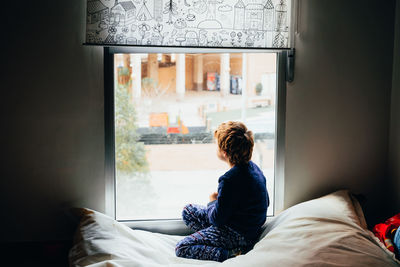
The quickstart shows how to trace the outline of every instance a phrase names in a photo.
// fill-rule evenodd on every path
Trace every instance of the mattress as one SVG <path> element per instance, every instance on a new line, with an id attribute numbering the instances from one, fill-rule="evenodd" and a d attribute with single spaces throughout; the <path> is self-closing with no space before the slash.
<path id="1" fill-rule="evenodd" d="M 99 212 L 84 208 L 78 209 L 80 223 L 74 238 L 74 244 L 69 254 L 70 266 L 112 267 L 155 266 L 194 266 L 198 265 L 207 266 L 274 266 L 281 267 L 288 266 L 292 267 L 303 266 L 400 266 L 400 262 L 396 260 L 394 254 L 387 250 L 367 228 L 362 210 L 356 199 L 345 189 L 322 197 L 298 204 L 282 212 L 266 225 L 260 239 L 252 250 L 247 253 L 228 260 L 222 263 L 210 261 L 197 260 L 180 258 L 175 256 L 175 245 L 183 236 L 168 235 L 132 229 Z"/>

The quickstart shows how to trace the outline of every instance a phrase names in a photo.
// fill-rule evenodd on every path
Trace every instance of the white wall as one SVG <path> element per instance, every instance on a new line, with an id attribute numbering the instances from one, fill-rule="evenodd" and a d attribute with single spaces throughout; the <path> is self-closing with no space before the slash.
<path id="1" fill-rule="evenodd" d="M 392 94 L 391 111 L 391 118 L 390 139 L 390 143 L 389 147 L 390 151 L 390 162 L 389 160 L 390 173 L 393 180 L 394 187 L 397 193 L 396 195 L 396 199 L 393 206 L 400 207 L 400 0 L 397 0 L 396 5 L 396 13 L 395 40 L 394 51 L 393 74 Z"/>
<path id="2" fill-rule="evenodd" d="M 300 2 L 298 32 L 295 41 L 296 52 L 295 73 L 295 81 L 287 87 L 287 106 L 285 186 L 285 207 L 342 188 L 348 188 L 358 193 L 365 194 L 368 200 L 367 215 L 371 222 L 387 213 L 385 206 L 394 194 L 388 186 L 390 182 L 386 172 L 388 148 L 390 97 L 393 50 L 393 35 L 394 1 L 374 1 L 354 0 L 350 1 L 309 0 Z"/>
<path id="3" fill-rule="evenodd" d="M 13 10 L 19 12 L 4 12 L 3 25 L 7 32 L 2 38 L 2 44 L 6 46 L 2 51 L 1 103 L 2 125 L 1 133 L 2 153 L 0 188 L 0 205 L 1 215 L 0 240 L 7 241 L 72 239 L 72 225 L 64 214 L 64 209 L 73 206 L 85 206 L 104 211 L 104 118 L 102 48 L 83 47 L 85 26 L 86 2 L 81 0 L 65 1 L 47 1 L 7 1 L 3 10 Z"/>

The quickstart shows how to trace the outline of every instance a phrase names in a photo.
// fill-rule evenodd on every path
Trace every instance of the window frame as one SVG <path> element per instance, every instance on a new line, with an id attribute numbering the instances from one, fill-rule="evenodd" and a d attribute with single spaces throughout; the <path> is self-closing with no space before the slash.
<path id="1" fill-rule="evenodd" d="M 285 143 L 286 101 L 286 92 L 287 60 L 289 49 L 276 50 L 274 49 L 249 48 L 220 48 L 174 47 L 134 47 L 114 46 L 112 47 L 104 47 L 104 108 L 105 130 L 105 213 L 116 220 L 116 183 L 115 160 L 115 146 L 114 95 L 114 54 L 125 53 L 207 53 L 276 53 L 277 78 L 275 110 L 276 114 L 275 134 L 276 138 L 275 143 L 274 180 L 274 200 L 273 204 L 274 216 L 284 209 L 284 165 Z M 132 228 L 152 231 L 161 233 L 183 235 L 190 233 L 190 231 L 185 225 L 182 219 L 150 219 L 148 220 L 120 220 L 118 221 Z M 267 220 L 270 220 L 272 216 L 268 216 Z"/>

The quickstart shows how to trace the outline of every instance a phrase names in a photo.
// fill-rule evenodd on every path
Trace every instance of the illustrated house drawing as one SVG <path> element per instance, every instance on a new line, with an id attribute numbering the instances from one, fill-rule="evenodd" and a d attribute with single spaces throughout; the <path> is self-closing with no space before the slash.
<path id="1" fill-rule="evenodd" d="M 245 29 L 254 30 L 263 30 L 263 24 L 264 6 L 261 4 L 251 3 L 246 5 L 245 12 Z"/>
<path id="2" fill-rule="evenodd" d="M 132 1 L 128 1 L 120 2 L 116 0 L 114 5 L 111 9 L 111 18 L 110 22 L 113 24 L 120 25 L 128 25 L 135 21 L 136 19 L 135 14 L 136 16 L 136 8 L 133 2 Z"/>
<path id="3" fill-rule="evenodd" d="M 238 0 L 234 7 L 234 29 L 239 30 L 245 30 L 268 31 L 274 31 L 275 13 L 274 6 L 271 0 L 269 0 L 264 4 L 258 3 L 254 1 L 245 5 L 242 0 Z"/>
<path id="4" fill-rule="evenodd" d="M 273 31 L 274 29 L 274 6 L 272 2 L 272 0 L 268 0 L 264 6 L 264 26 L 263 24 L 264 31 Z"/>
<path id="5" fill-rule="evenodd" d="M 234 7 L 234 29 L 241 30 L 244 28 L 245 12 L 245 6 L 242 0 L 238 0 Z"/>
<path id="6" fill-rule="evenodd" d="M 89 24 L 93 24 L 98 22 L 102 20 L 109 15 L 109 8 L 104 5 L 100 0 L 92 0 L 87 2 L 87 23 Z"/>

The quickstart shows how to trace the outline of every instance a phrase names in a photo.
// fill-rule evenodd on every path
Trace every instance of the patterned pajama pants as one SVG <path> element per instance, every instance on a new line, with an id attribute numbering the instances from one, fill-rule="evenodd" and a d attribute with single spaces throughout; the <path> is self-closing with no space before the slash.
<path id="1" fill-rule="evenodd" d="M 220 227 L 213 226 L 209 222 L 206 208 L 199 205 L 194 205 L 190 204 L 185 206 L 182 215 L 185 224 L 195 231 L 195 233 L 184 238 L 184 239 L 177 243 L 175 251 L 177 256 L 186 258 L 217 261 L 221 262 L 233 256 L 233 252 L 241 251 L 246 252 L 252 248 L 253 244 L 245 239 L 244 237 L 234 230 L 226 226 Z"/>

